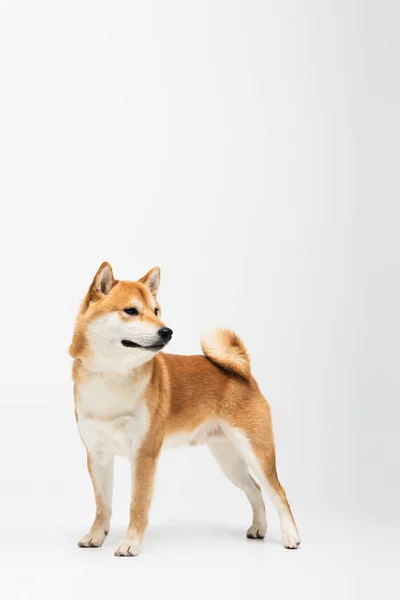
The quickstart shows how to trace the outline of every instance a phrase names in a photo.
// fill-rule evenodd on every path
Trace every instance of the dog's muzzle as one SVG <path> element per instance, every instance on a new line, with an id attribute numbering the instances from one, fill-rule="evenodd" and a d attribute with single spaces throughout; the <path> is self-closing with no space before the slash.
<path id="1" fill-rule="evenodd" d="M 152 351 L 156 351 L 160 350 L 171 340 L 173 333 L 172 329 L 166 327 L 162 327 L 164 328 L 159 329 L 158 334 L 160 341 L 154 344 L 147 346 L 142 345 L 137 343 L 130 340 L 125 339 L 121 340 L 121 344 L 126 347 L 135 348 L 141 348 Z"/>

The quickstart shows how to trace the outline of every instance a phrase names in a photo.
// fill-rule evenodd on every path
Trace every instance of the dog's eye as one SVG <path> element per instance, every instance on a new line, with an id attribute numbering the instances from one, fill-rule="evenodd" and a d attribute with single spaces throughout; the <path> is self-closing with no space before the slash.
<path id="1" fill-rule="evenodd" d="M 155 315 L 158 315 L 159 311 L 159 308 L 155 308 L 154 311 Z"/>
<path id="2" fill-rule="evenodd" d="M 133 307 L 125 309 L 124 308 L 124 312 L 129 315 L 139 315 L 139 312 L 137 308 Z"/>

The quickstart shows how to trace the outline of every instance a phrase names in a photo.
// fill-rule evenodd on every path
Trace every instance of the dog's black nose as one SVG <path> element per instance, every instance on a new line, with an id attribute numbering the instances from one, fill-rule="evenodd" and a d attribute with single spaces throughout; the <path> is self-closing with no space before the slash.
<path id="1" fill-rule="evenodd" d="M 159 337 L 160 336 L 163 341 L 168 342 L 171 338 L 173 333 L 172 329 L 166 327 L 162 327 L 158 332 Z"/>

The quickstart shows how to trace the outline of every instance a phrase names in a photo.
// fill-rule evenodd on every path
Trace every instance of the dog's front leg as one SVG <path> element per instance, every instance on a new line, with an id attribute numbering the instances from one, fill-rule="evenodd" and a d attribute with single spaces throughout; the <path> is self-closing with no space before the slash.
<path id="1" fill-rule="evenodd" d="M 81 547 L 98 547 L 102 545 L 109 531 L 111 515 L 111 510 L 114 472 L 114 457 L 111 455 L 107 455 L 95 453 L 93 455 L 88 452 L 87 459 L 88 470 L 92 481 L 96 504 L 96 512 L 94 521 L 90 531 L 77 543 Z"/>
<path id="2" fill-rule="evenodd" d="M 124 539 L 120 543 L 115 551 L 115 556 L 137 556 L 140 551 L 143 538 L 148 522 L 148 515 L 152 498 L 156 466 L 159 452 L 149 451 L 142 447 L 132 461 L 132 494 L 130 510 L 130 523 Z"/>

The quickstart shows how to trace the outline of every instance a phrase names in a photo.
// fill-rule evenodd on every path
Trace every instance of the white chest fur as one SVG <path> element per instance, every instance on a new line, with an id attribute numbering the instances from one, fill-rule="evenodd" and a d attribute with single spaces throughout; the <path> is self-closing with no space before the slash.
<path id="1" fill-rule="evenodd" d="M 81 436 L 89 452 L 94 453 L 99 461 L 108 461 L 111 455 L 118 455 L 132 458 L 148 430 L 149 422 L 148 410 L 144 398 L 148 380 L 143 377 L 135 381 L 131 376 L 113 375 L 107 375 L 94 373 L 86 377 L 84 382 L 78 384 L 77 389 L 76 407 L 78 416 L 78 428 Z"/>

